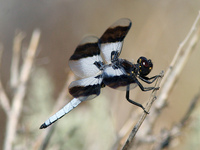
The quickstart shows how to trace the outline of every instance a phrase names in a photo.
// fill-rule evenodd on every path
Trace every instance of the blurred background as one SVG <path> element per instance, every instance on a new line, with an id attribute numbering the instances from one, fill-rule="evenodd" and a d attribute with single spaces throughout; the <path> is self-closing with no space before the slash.
<path id="1" fill-rule="evenodd" d="M 15 149 L 32 149 L 37 139 L 44 131 L 37 128 L 51 115 L 54 104 L 66 81 L 67 75 L 70 70 L 68 63 L 69 58 L 73 53 L 76 47 L 84 36 L 91 34 L 100 37 L 107 28 L 117 20 L 124 17 L 132 19 L 132 27 L 125 40 L 122 52 L 120 57 L 135 62 L 141 55 L 151 59 L 154 64 L 153 70 L 149 76 L 153 76 L 160 73 L 161 70 L 167 70 L 179 45 L 183 40 L 189 31 L 200 10 L 200 0 L 169 0 L 165 1 L 155 0 L 136 0 L 116 1 L 112 0 L 108 1 L 86 0 L 82 1 L 78 0 L 40 0 L 28 1 L 24 0 L 6 1 L 0 0 L 0 42 L 3 46 L 3 51 L 0 70 L 1 80 L 4 87 L 9 98 L 12 98 L 12 92 L 9 86 L 13 41 L 16 32 L 22 31 L 27 34 L 22 44 L 21 62 L 23 62 L 23 56 L 29 44 L 32 33 L 35 28 L 41 29 L 41 37 L 34 64 L 28 84 L 28 89 L 25 98 L 22 112 L 17 132 L 17 137 L 14 142 Z M 106 88 L 102 89 L 100 96 L 91 101 L 85 102 L 80 105 L 66 116 L 59 120 L 50 141 L 47 149 L 96 150 L 107 150 L 111 149 L 116 139 L 116 135 L 137 108 L 125 100 L 125 92 Z M 162 111 L 160 116 L 154 127 L 154 134 L 159 134 L 162 129 L 169 129 L 181 119 L 188 108 L 190 101 L 198 91 L 200 87 L 200 83 L 199 79 L 200 75 L 200 41 L 186 65 L 170 94 L 166 108 Z M 198 149 L 200 138 L 200 118 L 194 118 L 199 121 L 191 123 L 182 136 L 170 149 L 179 150 L 194 149 Z M 138 87 L 131 92 L 130 98 L 136 101 L 145 104 L 151 92 L 142 92 Z M 0 147 L 3 147 L 6 124 L 6 116 L 3 110 L 0 108 Z M 200 114 L 199 107 L 195 113 Z"/>

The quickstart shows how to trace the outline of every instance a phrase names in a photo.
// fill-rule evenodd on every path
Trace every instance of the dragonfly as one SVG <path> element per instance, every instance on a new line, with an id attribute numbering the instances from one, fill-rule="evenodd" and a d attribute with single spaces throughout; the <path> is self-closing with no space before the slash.
<path id="1" fill-rule="evenodd" d="M 46 128 L 68 113 L 76 107 L 82 102 L 93 99 L 99 95 L 102 87 L 103 88 L 106 86 L 112 88 L 126 91 L 126 100 L 131 103 L 143 109 L 147 113 L 148 113 L 145 109 L 141 104 L 130 99 L 129 96 L 130 90 L 138 86 L 143 91 L 158 90 L 160 87 L 144 87 L 140 81 L 140 80 L 148 84 L 152 84 L 161 75 L 156 75 L 152 77 L 147 77 L 153 68 L 153 64 L 151 60 L 143 56 L 139 57 L 139 58 L 135 64 L 125 59 L 118 58 L 121 52 L 124 40 L 127 34 L 131 27 L 132 23 L 130 19 L 126 18 L 121 18 L 109 27 L 103 34 L 100 38 L 93 36 L 88 36 L 83 39 L 80 43 L 75 50 L 73 54 L 70 58 L 68 63 L 70 67 L 74 74 L 81 78 L 80 80 L 74 81 L 69 85 L 69 92 L 74 98 L 67 104 L 61 109 L 43 123 L 40 127 L 40 129 Z"/>

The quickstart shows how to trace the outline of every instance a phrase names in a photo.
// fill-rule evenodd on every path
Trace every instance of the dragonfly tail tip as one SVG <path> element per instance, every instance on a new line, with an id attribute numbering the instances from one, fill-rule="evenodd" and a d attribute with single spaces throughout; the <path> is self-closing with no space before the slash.
<path id="1" fill-rule="evenodd" d="M 43 129 L 47 127 L 47 126 L 44 122 L 40 127 L 39 129 Z"/>

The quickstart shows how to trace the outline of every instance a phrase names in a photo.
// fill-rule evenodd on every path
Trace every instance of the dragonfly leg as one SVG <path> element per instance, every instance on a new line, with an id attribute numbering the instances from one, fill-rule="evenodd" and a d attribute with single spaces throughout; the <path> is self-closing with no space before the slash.
<path id="1" fill-rule="evenodd" d="M 129 91 L 130 86 L 128 84 L 126 92 L 126 97 L 127 101 L 143 109 L 145 113 L 149 114 L 141 104 L 134 101 L 129 98 L 130 89 Z"/>
<path id="2" fill-rule="evenodd" d="M 141 79 L 144 82 L 148 83 L 149 84 L 153 83 L 158 77 L 162 77 L 160 75 L 157 75 L 149 78 L 149 77 L 141 77 L 141 76 L 139 76 L 139 79 Z M 152 81 L 149 81 L 149 80 L 152 80 Z M 153 80 L 152 79 L 153 79 Z"/>
<path id="3" fill-rule="evenodd" d="M 135 81 L 138 85 L 142 91 L 147 91 L 154 90 L 158 90 L 160 88 L 158 87 L 145 87 L 136 79 Z"/>

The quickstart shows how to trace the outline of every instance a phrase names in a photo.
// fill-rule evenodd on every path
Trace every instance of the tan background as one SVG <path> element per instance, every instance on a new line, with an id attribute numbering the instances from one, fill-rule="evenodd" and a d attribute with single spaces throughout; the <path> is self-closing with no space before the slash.
<path id="1" fill-rule="evenodd" d="M 36 28 L 40 28 L 42 33 L 37 57 L 32 75 L 33 80 L 30 83 L 30 87 L 22 117 L 27 123 L 32 125 L 34 130 L 27 132 L 33 136 L 32 140 L 43 131 L 37 129 L 42 122 L 50 116 L 52 105 L 47 108 L 38 107 L 38 103 L 34 103 L 34 96 L 31 98 L 35 91 L 30 89 L 35 87 L 39 89 L 39 85 L 36 84 L 40 77 L 41 71 L 47 84 L 48 92 L 40 92 L 48 94 L 52 102 L 56 99 L 64 84 L 69 68 L 67 64 L 69 58 L 82 38 L 89 33 L 100 37 L 103 32 L 113 23 L 120 18 L 124 17 L 132 19 L 132 27 L 125 39 L 123 50 L 120 57 L 135 61 L 141 56 L 145 56 L 152 59 L 154 64 L 154 68 L 150 76 L 157 74 L 162 70 L 166 71 L 180 43 L 188 33 L 200 9 L 200 0 L 169 0 L 165 1 L 155 0 L 130 0 L 118 1 L 76 0 L 60 0 L 56 1 L 50 0 L 40 0 L 28 1 L 24 0 L 6 1 L 0 0 L 0 41 L 4 47 L 1 70 L 1 80 L 9 93 L 9 75 L 12 52 L 12 45 L 15 32 L 18 28 L 28 34 L 23 44 L 24 50 L 28 45 L 32 31 Z M 107 88 L 103 89 L 100 97 L 92 101 L 83 104 L 83 107 L 78 108 L 60 120 L 58 126 L 61 129 L 53 134 L 55 142 L 51 142 L 53 150 L 58 144 L 63 150 L 70 146 L 73 149 L 95 149 L 109 149 L 115 138 L 114 133 L 118 131 L 129 117 L 136 107 L 128 103 L 125 99 L 125 92 L 117 91 Z M 158 133 L 164 128 L 169 128 L 174 123 L 180 120 L 194 94 L 199 90 L 200 65 L 200 44 L 198 43 L 196 50 L 193 52 L 181 75 L 173 89 L 169 97 L 168 105 L 159 118 L 160 121 L 156 124 L 155 132 Z M 150 92 L 143 93 L 139 88 L 132 91 L 131 98 L 142 103 L 149 96 Z M 6 118 L 4 112 L 0 108 L 0 148 L 3 143 Z M 73 126 L 79 128 L 75 134 L 78 138 L 67 136 L 72 132 Z M 26 146 L 28 142 L 22 138 L 22 142 L 16 142 Z M 182 144 L 173 149 L 182 149 L 187 147 Z M 22 137 L 27 131 L 20 131 L 18 134 Z M 47 109 L 46 113 L 41 117 L 42 109 Z M 42 106 L 50 102 L 45 98 Z M 32 116 L 39 119 L 32 123 Z M 199 131 L 197 136 L 196 140 L 200 140 Z M 71 128 L 67 126 L 73 121 Z M 66 144 L 68 140 L 71 144 Z M 77 132 L 81 129 L 81 133 Z M 74 138 L 77 140 L 69 140 Z M 64 127 L 61 131 L 62 125 Z"/>

